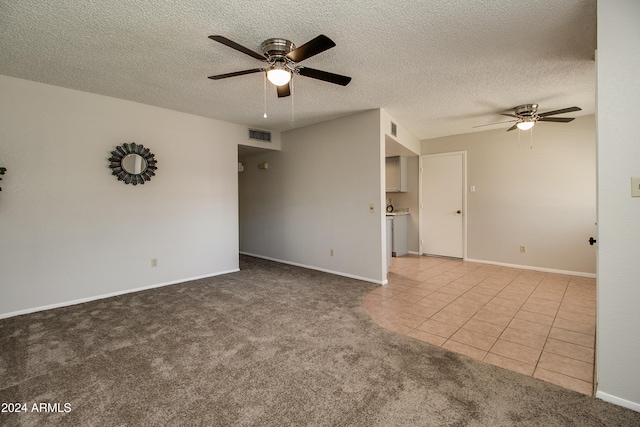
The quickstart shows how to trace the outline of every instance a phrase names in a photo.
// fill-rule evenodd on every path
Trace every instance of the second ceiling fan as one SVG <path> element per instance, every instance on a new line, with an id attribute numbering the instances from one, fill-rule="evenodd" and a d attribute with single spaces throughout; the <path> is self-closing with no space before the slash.
<path id="1" fill-rule="evenodd" d="M 336 46 L 334 42 L 325 35 L 320 35 L 298 48 L 289 40 L 278 38 L 266 39 L 261 45 L 262 53 L 256 52 L 220 35 L 211 35 L 209 38 L 261 61 L 266 62 L 265 67 L 249 69 L 235 72 L 210 76 L 208 78 L 215 80 L 261 72 L 265 72 L 269 81 L 276 86 L 278 97 L 286 97 L 291 94 L 290 81 L 293 74 L 295 74 L 345 86 L 351 81 L 351 77 L 341 75 L 298 65 L 302 61 Z"/>
<path id="2" fill-rule="evenodd" d="M 550 117 L 560 114 L 581 111 L 581 108 L 575 106 L 541 113 L 537 113 L 538 105 L 536 104 L 526 104 L 514 108 L 514 114 L 500 113 L 504 116 L 512 117 L 516 120 L 511 120 L 507 121 L 477 126 L 474 126 L 475 128 L 480 127 L 503 123 L 516 123 L 506 131 L 511 131 L 516 129 L 525 130 L 531 129 L 537 122 L 548 122 L 567 123 L 572 121 L 576 118 L 570 117 Z"/>

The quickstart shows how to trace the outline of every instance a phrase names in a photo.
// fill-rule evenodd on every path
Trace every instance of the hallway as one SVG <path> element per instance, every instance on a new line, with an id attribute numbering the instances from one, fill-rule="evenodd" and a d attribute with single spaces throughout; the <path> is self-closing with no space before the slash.
<path id="1" fill-rule="evenodd" d="M 365 296 L 365 307 L 372 319 L 382 327 L 468 356 L 482 361 L 562 386 L 589 395 L 593 395 L 596 300 L 596 279 L 468 262 L 452 259 L 408 255 L 394 259 L 388 276 L 389 284 L 377 288 Z"/>

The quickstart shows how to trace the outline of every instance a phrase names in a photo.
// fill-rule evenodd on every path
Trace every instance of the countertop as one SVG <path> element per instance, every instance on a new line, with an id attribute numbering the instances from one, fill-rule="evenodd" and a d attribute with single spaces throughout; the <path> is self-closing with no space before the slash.
<path id="1" fill-rule="evenodd" d="M 393 212 L 388 212 L 387 211 L 386 216 L 393 216 L 404 215 L 408 215 L 411 213 L 407 211 L 395 211 Z"/>

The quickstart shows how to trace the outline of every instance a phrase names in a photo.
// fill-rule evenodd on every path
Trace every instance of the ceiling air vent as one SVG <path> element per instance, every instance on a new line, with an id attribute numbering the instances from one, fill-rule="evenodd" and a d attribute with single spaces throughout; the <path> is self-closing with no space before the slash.
<path id="1" fill-rule="evenodd" d="M 266 142 L 271 142 L 271 133 L 267 131 L 263 131 L 254 129 L 249 129 L 249 139 L 254 140 L 256 140 Z"/>
<path id="2" fill-rule="evenodd" d="M 395 137 L 396 135 L 397 137 L 397 125 L 395 123 L 391 122 L 391 135 Z"/>

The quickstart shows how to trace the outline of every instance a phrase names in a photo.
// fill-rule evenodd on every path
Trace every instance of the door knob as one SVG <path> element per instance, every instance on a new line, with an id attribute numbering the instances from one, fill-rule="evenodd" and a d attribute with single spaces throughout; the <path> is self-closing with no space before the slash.
<path id="1" fill-rule="evenodd" d="M 598 241 L 592 237 L 589 238 L 589 244 L 591 245 L 593 245 Z"/>
<path id="2" fill-rule="evenodd" d="M 457 210 L 456 214 L 457 212 L 457 214 L 461 214 L 461 210 Z"/>

